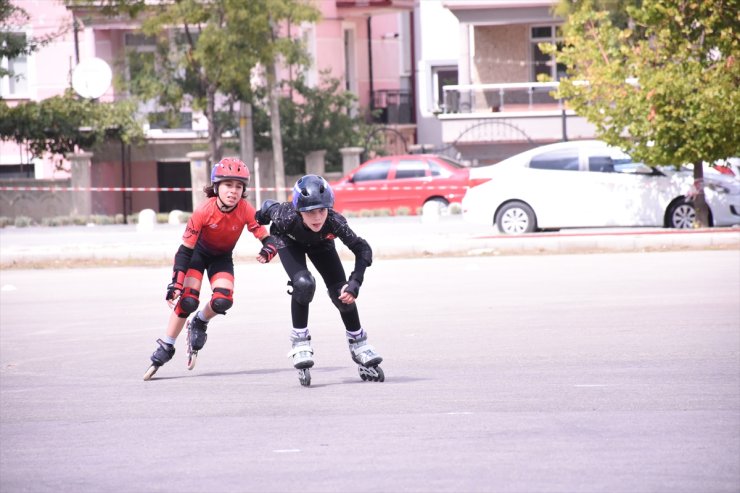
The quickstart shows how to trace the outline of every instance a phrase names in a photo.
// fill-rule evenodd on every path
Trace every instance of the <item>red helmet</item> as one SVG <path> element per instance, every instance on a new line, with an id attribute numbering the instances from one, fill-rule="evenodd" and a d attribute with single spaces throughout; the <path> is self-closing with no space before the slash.
<path id="1" fill-rule="evenodd" d="M 243 182 L 245 189 L 248 185 L 250 180 L 250 173 L 246 165 L 240 160 L 236 158 L 224 158 L 213 166 L 211 173 L 211 182 L 214 184 L 226 180 L 237 180 Z"/>

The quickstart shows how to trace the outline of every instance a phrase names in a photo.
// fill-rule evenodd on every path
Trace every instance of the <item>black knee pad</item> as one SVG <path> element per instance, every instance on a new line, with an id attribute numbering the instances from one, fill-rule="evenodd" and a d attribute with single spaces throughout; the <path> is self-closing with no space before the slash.
<path id="1" fill-rule="evenodd" d="M 181 318 L 187 318 L 189 315 L 197 310 L 199 305 L 199 291 L 188 287 L 184 288 L 179 301 L 176 307 L 176 314 Z"/>
<path id="2" fill-rule="evenodd" d="M 348 304 L 344 303 L 338 299 L 341 292 L 341 288 L 347 283 L 342 283 L 336 284 L 330 287 L 327 292 L 333 304 L 337 307 L 340 312 L 345 313 L 349 312 L 355 309 L 355 304 L 353 303 Z"/>
<path id="3" fill-rule="evenodd" d="M 316 281 L 312 274 L 307 270 L 302 270 L 297 273 L 289 284 L 291 285 L 293 289 L 291 295 L 296 302 L 302 305 L 308 305 L 313 299 L 316 287 Z"/>
<path id="4" fill-rule="evenodd" d="M 214 288 L 213 293 L 210 304 L 212 309 L 215 313 L 225 315 L 226 311 L 233 306 L 233 291 L 223 288 Z"/>

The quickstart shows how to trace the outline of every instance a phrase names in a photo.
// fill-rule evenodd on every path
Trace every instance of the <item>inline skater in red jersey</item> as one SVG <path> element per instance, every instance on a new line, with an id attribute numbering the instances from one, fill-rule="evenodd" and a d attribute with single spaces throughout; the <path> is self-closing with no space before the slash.
<path id="1" fill-rule="evenodd" d="M 263 263 L 269 262 L 276 254 L 277 248 L 274 239 L 255 219 L 255 209 L 245 198 L 250 176 L 247 166 L 240 160 L 233 158 L 224 158 L 213 167 L 211 174 L 211 184 L 203 188 L 208 199 L 196 209 L 189 220 L 182 238 L 182 243 L 175 256 L 172 281 L 167 287 L 166 300 L 173 309 L 167 325 L 164 337 L 157 340 L 157 347 L 151 358 L 151 364 L 144 376 L 144 380 L 149 380 L 175 353 L 175 342 L 182 330 L 188 317 L 193 314 L 188 323 L 188 370 L 194 367 L 198 351 L 202 349 L 207 339 L 206 331 L 209 321 L 219 314 L 223 315 L 233 304 L 234 278 L 233 250 L 245 227 L 263 244 L 257 258 Z M 200 311 L 196 311 L 200 304 L 200 294 L 203 275 L 207 271 L 212 293 L 211 298 Z"/>

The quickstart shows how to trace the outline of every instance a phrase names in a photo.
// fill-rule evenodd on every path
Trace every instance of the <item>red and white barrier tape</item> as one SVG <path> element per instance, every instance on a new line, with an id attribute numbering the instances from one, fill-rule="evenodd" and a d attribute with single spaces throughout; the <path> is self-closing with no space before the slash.
<path id="1" fill-rule="evenodd" d="M 0 191 L 40 191 L 63 192 L 78 192 L 82 191 L 101 192 L 168 192 L 190 192 L 194 190 L 190 187 L 43 187 L 21 186 L 16 187 L 6 186 L 0 186 Z M 350 189 L 333 189 L 336 191 L 345 191 L 349 190 L 366 191 L 378 191 L 445 190 L 464 190 L 468 188 L 467 186 L 402 186 L 374 187 L 353 187 Z M 261 187 L 260 191 L 279 191 L 279 188 L 271 187 Z M 248 191 L 255 191 L 255 188 L 247 188 Z M 292 191 L 292 188 L 284 188 L 285 191 Z"/>

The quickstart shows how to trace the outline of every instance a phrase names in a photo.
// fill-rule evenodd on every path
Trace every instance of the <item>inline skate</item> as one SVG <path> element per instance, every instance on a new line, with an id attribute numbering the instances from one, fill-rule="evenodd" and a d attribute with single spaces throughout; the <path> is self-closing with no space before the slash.
<path id="1" fill-rule="evenodd" d="M 310 386 L 311 380 L 310 369 L 314 364 L 313 357 L 312 359 L 313 351 L 310 341 L 311 341 L 311 336 L 307 336 L 305 337 L 291 338 L 292 346 L 292 350 L 288 353 L 288 357 L 292 357 L 294 367 L 298 370 L 299 380 L 302 386 Z"/>
<path id="2" fill-rule="evenodd" d="M 384 382 L 384 371 L 378 366 L 384 359 L 376 352 L 374 347 L 367 343 L 367 335 L 363 334 L 362 336 L 356 339 L 348 338 L 349 349 L 352 359 L 358 366 L 358 373 L 363 381 L 371 381 Z"/>
<path id="3" fill-rule="evenodd" d="M 198 351 L 202 349 L 206 342 L 207 338 L 206 332 L 208 323 L 201 320 L 196 313 L 188 323 L 188 327 L 187 340 L 188 344 L 187 348 L 188 354 L 187 366 L 188 370 L 192 370 L 195 366 L 197 359 Z"/>
<path id="4" fill-rule="evenodd" d="M 158 338 L 157 341 L 158 347 L 152 355 L 151 360 L 152 363 L 144 375 L 144 380 L 150 380 L 160 367 L 172 359 L 175 353 L 175 349 L 174 346 L 165 342 Z"/>

